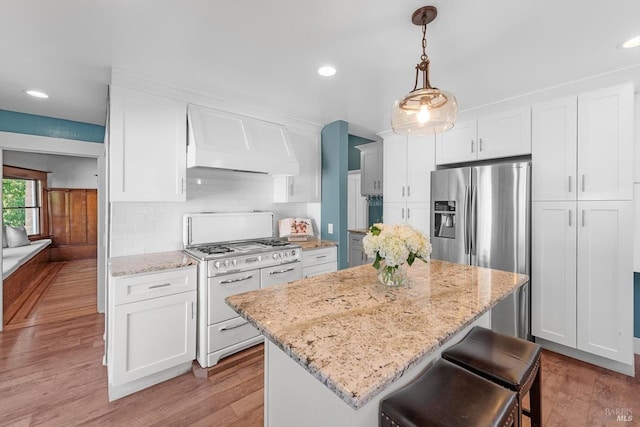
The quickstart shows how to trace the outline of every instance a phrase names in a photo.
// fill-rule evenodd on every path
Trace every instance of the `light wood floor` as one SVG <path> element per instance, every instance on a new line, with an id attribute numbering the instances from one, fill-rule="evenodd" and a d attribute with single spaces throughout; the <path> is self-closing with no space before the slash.
<path id="1" fill-rule="evenodd" d="M 57 320 L 0 333 L 0 426 L 68 426 L 72 425 L 181 426 L 185 425 L 258 427 L 263 425 L 263 356 L 261 345 L 221 362 L 211 377 L 200 379 L 189 373 L 113 402 L 108 402 L 106 369 L 101 363 L 104 350 L 104 315 L 93 313 L 66 320 Z M 544 351 L 542 366 L 543 420 L 545 426 L 575 427 L 639 425 L 640 417 L 640 357 L 636 356 L 637 378 L 631 378 L 550 352 Z M 630 412 L 635 421 L 626 423 L 616 420 L 615 411 Z M 72 295 L 56 295 L 51 286 L 49 300 L 73 299 Z M 82 277 L 85 272 L 78 264 L 77 276 Z M 530 425 L 525 417 L 525 426 Z"/>
<path id="2" fill-rule="evenodd" d="M 49 263 L 45 277 L 27 298 L 5 326 L 7 330 L 43 324 L 80 317 L 89 314 L 97 314 L 97 264 L 96 259 L 56 262 Z"/>

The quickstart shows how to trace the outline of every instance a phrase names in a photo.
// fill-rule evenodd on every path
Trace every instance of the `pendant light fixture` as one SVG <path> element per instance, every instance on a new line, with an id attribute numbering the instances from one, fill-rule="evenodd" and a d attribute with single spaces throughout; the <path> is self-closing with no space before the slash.
<path id="1" fill-rule="evenodd" d="M 431 86 L 429 79 L 429 69 L 430 61 L 426 53 L 426 26 L 437 17 L 437 9 L 432 6 L 425 6 L 415 11 L 412 16 L 412 23 L 422 27 L 422 54 L 419 62 L 416 66 L 415 82 L 414 89 L 401 100 L 397 101 L 394 106 L 391 119 L 393 131 L 399 134 L 426 135 L 445 131 L 453 127 L 457 116 L 457 102 L 455 96 L 451 93 Z M 419 76 L 422 72 L 422 87 L 418 88 Z"/>

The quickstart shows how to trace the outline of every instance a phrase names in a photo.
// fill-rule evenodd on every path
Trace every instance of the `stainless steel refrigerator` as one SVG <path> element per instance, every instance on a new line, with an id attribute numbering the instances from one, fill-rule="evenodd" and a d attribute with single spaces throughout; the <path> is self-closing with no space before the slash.
<path id="1" fill-rule="evenodd" d="M 530 274 L 530 225 L 531 163 L 525 161 L 438 170 L 431 173 L 431 225 L 432 258 L 454 262 L 525 274 Z M 491 314 L 492 330 L 530 340 L 530 291 L 528 283 L 494 307 Z"/>

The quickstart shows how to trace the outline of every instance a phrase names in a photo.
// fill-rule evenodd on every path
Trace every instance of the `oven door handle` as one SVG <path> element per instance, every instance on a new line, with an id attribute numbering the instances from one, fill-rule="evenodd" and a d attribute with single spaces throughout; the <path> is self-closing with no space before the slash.
<path id="1" fill-rule="evenodd" d="M 219 328 L 220 333 L 221 332 L 238 328 L 243 326 L 249 323 L 250 322 L 246 321 L 244 322 L 236 325 L 230 326 L 226 325 L 222 327 Z"/>
<path id="2" fill-rule="evenodd" d="M 232 279 L 222 280 L 218 282 L 221 284 L 226 284 L 238 282 L 248 280 L 254 277 L 252 276 L 254 275 L 248 275 L 243 277 Z"/>
<path id="3" fill-rule="evenodd" d="M 295 270 L 295 268 L 294 267 L 290 267 L 290 268 L 277 271 L 273 271 L 269 272 L 270 275 L 279 274 L 285 273 L 288 272 Z"/>

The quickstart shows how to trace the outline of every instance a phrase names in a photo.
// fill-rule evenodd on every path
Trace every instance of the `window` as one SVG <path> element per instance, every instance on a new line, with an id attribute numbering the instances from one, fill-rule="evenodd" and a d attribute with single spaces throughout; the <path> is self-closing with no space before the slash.
<path id="1" fill-rule="evenodd" d="M 3 178 L 3 224 L 16 227 L 24 225 L 27 232 L 30 235 L 40 234 L 41 226 L 40 222 L 41 206 L 41 191 L 39 181 L 31 179 L 9 178 Z"/>
<path id="2" fill-rule="evenodd" d="M 45 216 L 46 206 L 42 196 L 47 177 L 46 172 L 37 171 L 9 166 L 3 166 L 2 208 L 3 224 L 10 225 L 15 227 L 24 226 L 29 235 L 41 235 L 44 227 L 43 223 Z"/>

